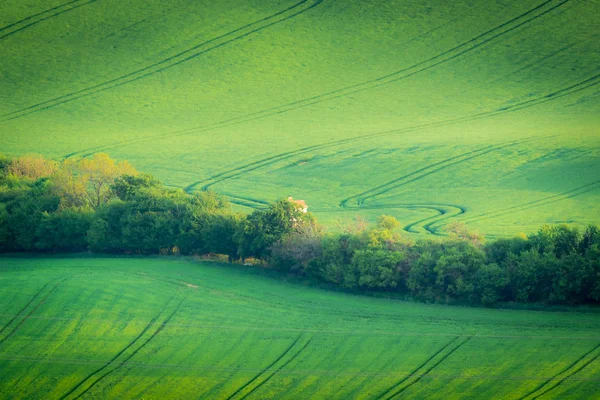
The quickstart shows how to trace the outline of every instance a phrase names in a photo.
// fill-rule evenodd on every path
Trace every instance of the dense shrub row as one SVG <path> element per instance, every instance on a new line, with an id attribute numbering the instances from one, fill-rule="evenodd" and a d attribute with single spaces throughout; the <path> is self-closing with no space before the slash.
<path id="1" fill-rule="evenodd" d="M 535 234 L 522 238 L 501 239 L 483 244 L 455 233 L 444 241 L 424 240 L 411 242 L 383 227 L 367 231 L 339 234 L 331 234 L 320 237 L 304 233 L 295 233 L 274 245 L 271 263 L 278 268 L 312 275 L 342 287 L 404 293 L 421 300 L 431 302 L 455 302 L 490 305 L 500 301 L 559 303 L 576 304 L 600 301 L 600 230 L 595 226 L 589 226 L 583 233 L 565 225 L 545 226 Z"/>
<path id="2" fill-rule="evenodd" d="M 149 175 L 139 174 L 127 163 L 116 163 L 105 155 L 98 155 L 90 159 L 72 160 L 59 163 L 32 156 L 15 159 L 0 157 L 0 252 L 76 252 L 88 250 L 106 253 L 129 254 L 225 254 L 233 261 L 253 257 L 274 268 L 290 273 L 309 276 L 349 289 L 401 293 L 427 302 L 455 302 L 490 305 L 502 301 L 580 304 L 600 301 L 600 229 L 591 225 L 583 232 L 565 225 L 544 226 L 536 234 L 484 243 L 483 238 L 457 225 L 449 227 L 449 237 L 443 240 L 421 240 L 413 242 L 394 232 L 399 223 L 392 217 L 382 215 L 375 229 L 366 229 L 360 224 L 339 233 L 325 233 L 310 214 L 303 213 L 295 203 L 283 200 L 248 215 L 232 212 L 226 200 L 212 192 L 187 193 L 166 188 Z"/>

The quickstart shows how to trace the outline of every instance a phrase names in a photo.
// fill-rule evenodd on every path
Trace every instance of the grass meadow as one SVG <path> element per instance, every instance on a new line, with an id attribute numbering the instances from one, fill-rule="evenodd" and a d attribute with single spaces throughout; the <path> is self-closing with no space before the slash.
<path id="1" fill-rule="evenodd" d="M 0 259 L 0 370 L 0 397 L 36 399 L 119 398 L 149 399 L 174 398 L 249 399 L 277 398 L 436 399 L 475 398 L 514 399 L 595 399 L 600 391 L 600 320 L 595 313 L 488 309 L 429 305 L 327 291 L 253 269 L 174 258 L 6 258 Z"/>
<path id="2" fill-rule="evenodd" d="M 71 1 L 7 0 L 0 16 L 0 149 L 8 154 L 39 153 L 55 158 L 84 157 L 100 151 L 131 162 L 139 170 L 152 173 L 167 184 L 190 191 L 210 188 L 229 197 L 238 208 L 247 211 L 288 195 L 308 201 L 309 209 L 328 227 L 359 214 L 372 222 L 380 213 L 397 216 L 406 232 L 416 235 L 444 234 L 444 225 L 458 220 L 491 237 L 535 231 L 543 223 L 567 222 L 583 226 L 600 221 L 600 144 L 599 49 L 596 17 L 600 11 L 600 3 L 591 0 L 455 1 L 288 0 L 156 1 L 81 0 Z"/>

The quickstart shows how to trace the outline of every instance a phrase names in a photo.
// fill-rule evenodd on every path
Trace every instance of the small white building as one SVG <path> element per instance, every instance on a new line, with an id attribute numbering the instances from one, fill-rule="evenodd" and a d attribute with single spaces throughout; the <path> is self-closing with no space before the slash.
<path id="1" fill-rule="evenodd" d="M 289 201 L 296 204 L 297 205 L 299 209 L 301 209 L 303 213 L 307 213 L 308 207 L 305 201 L 303 200 L 294 200 L 292 196 L 290 196 L 288 197 L 288 201 Z"/>

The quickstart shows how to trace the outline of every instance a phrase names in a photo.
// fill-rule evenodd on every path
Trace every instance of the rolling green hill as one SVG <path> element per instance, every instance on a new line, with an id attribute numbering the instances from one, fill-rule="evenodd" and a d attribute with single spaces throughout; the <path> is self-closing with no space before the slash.
<path id="1" fill-rule="evenodd" d="M 1 258 L 0 263 L 0 309 L 0 397 L 36 399 L 113 398 L 310 399 L 336 398 L 379 399 L 403 398 L 460 399 L 595 399 L 600 391 L 598 374 L 600 367 L 600 320 L 595 313 L 493 310 L 418 304 L 324 291 L 238 267 L 180 259 L 138 258 Z"/>
<path id="2" fill-rule="evenodd" d="M 371 220 L 383 213 L 398 217 L 406 231 L 418 234 L 443 234 L 445 224 L 456 220 L 491 236 L 535 231 L 542 223 L 569 222 L 581 225 L 600 221 L 600 45 L 597 20 L 600 2 L 592 0 L 402 1 L 347 0 L 151 1 L 88 0 L 62 1 L 9 0 L 3 3 L 0 19 L 0 150 L 13 155 L 35 152 L 56 158 L 86 156 L 100 151 L 132 162 L 139 170 L 151 172 L 168 184 L 194 191 L 209 188 L 229 196 L 239 207 L 251 208 L 288 195 L 306 200 L 321 222 L 334 227 L 336 220 L 359 214 Z"/>

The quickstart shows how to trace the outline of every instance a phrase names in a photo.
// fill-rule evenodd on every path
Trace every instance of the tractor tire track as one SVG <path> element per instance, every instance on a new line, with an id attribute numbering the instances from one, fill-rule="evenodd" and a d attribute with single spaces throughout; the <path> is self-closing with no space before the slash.
<path id="1" fill-rule="evenodd" d="M 403 226 L 403 230 L 410 233 L 420 233 L 414 230 L 414 227 L 421 226 L 424 230 L 430 234 L 438 236 L 445 236 L 437 232 L 437 229 L 432 226 L 438 223 L 443 220 L 451 218 L 455 218 L 466 213 L 466 209 L 464 207 L 456 206 L 450 206 L 457 210 L 453 214 L 449 214 L 449 210 L 440 209 L 438 215 L 423 219 L 409 224 L 404 227 Z M 425 224 L 425 222 L 429 222 Z"/>
<path id="2" fill-rule="evenodd" d="M 185 299 L 182 299 L 174 310 L 159 326 L 145 342 L 144 342 L 128 356 L 122 361 L 116 367 L 102 375 L 97 379 L 74 399 L 79 399 L 86 393 L 90 390 L 106 377 L 116 371 L 122 367 L 141 350 L 153 340 L 167 325 L 174 316 L 179 310 Z"/>
<path id="3" fill-rule="evenodd" d="M 299 341 L 302 337 L 302 334 L 293 341 L 291 345 L 286 348 L 282 354 L 266 367 L 253 377 L 247 382 L 235 391 L 235 392 L 228 396 L 226 400 L 231 400 L 238 394 L 258 379 L 262 375 L 271 368 L 278 362 L 286 356 Z"/>
<path id="4" fill-rule="evenodd" d="M 241 400 L 245 399 L 251 394 L 268 382 L 274 376 L 283 369 L 300 355 L 312 341 L 312 337 L 288 360 L 284 363 L 272 373 L 264 380 L 247 393 L 239 399 Z"/>
<path id="5" fill-rule="evenodd" d="M 240 205 L 255 209 L 264 208 L 268 207 L 269 203 L 268 201 L 261 200 L 244 197 L 237 196 L 226 193 L 220 192 L 220 194 L 227 197 L 231 203 Z"/>
<path id="6" fill-rule="evenodd" d="M 493 147 L 492 145 L 480 149 L 474 150 L 455 156 L 451 157 L 419 169 L 417 170 L 385 183 L 352 196 L 346 198 L 340 202 L 340 207 L 346 207 L 347 203 L 353 199 L 357 198 L 357 204 L 364 204 L 364 200 L 368 198 L 374 196 L 369 196 L 364 198 L 361 196 L 369 195 L 381 189 L 387 188 L 387 187 L 419 173 L 427 170 L 434 167 L 448 162 L 456 159 L 464 157 L 470 154 L 477 153 Z"/>
<path id="7" fill-rule="evenodd" d="M 386 400 L 390 400 L 403 392 L 417 383 L 423 378 L 431 371 L 439 365 L 460 348 L 470 340 L 472 339 L 472 336 L 468 336 L 466 340 L 464 340 L 443 356 L 423 373 L 418 375 L 416 379 L 407 385 L 397 390 L 389 396 Z"/>
<path id="8" fill-rule="evenodd" d="M 548 0 L 531 10 L 480 35 L 428 59 L 387 75 L 368 81 L 353 85 L 309 98 L 290 103 L 270 109 L 261 112 L 275 111 L 271 113 L 242 121 L 247 122 L 262 118 L 273 116 L 320 103 L 326 101 L 337 99 L 368 90 L 374 89 L 392 83 L 409 78 L 415 75 L 451 61 L 484 45 L 510 32 L 535 20 L 565 4 L 571 0 L 564 0 L 558 4 L 510 28 L 464 50 L 459 51 L 457 54 L 451 55 L 450 54 L 463 47 L 477 41 L 487 35 L 512 23 L 521 18 L 542 8 L 554 0 Z M 445 56 L 449 56 L 448 58 L 425 65 Z M 426 65 L 422 68 L 417 68 Z"/>
<path id="9" fill-rule="evenodd" d="M 67 6 L 71 4 L 78 2 L 82 0 L 73 0 L 68 2 L 43 11 L 37 13 L 29 16 L 22 19 L 0 28 L 0 32 L 4 31 L 15 26 L 28 21 L 34 18 L 42 15 L 59 9 Z"/>
<path id="10" fill-rule="evenodd" d="M 70 390 L 59 398 L 62 400 L 66 398 L 73 393 L 95 375 L 101 372 L 106 369 L 120 357 L 124 353 L 136 343 L 154 324 L 157 320 L 164 312 L 167 308 L 167 304 L 156 316 L 149 321 L 149 322 L 137 336 L 120 351 L 111 359 L 105 364 L 101 367 L 90 373 Z"/>
<path id="11" fill-rule="evenodd" d="M 422 363 L 414 369 L 405 377 L 391 386 L 384 392 L 377 397 L 377 400 L 380 400 L 389 393 L 401 385 L 407 380 L 414 375 L 422 368 L 434 358 L 459 339 L 461 337 L 456 336 L 438 350 L 428 358 Z"/>
<path id="12" fill-rule="evenodd" d="M 518 399 L 523 400 L 530 396 L 534 395 L 537 392 L 564 373 L 566 373 L 573 368 L 580 362 L 600 347 L 600 343 L 581 356 L 565 368 L 543 382 L 534 389 Z M 532 400 L 537 399 L 561 384 L 563 382 L 580 371 L 592 362 L 598 358 L 600 354 L 599 354 L 583 364 L 582 366 L 571 373 L 567 376 L 561 379 L 554 385 L 542 392 L 531 398 Z"/>
<path id="13" fill-rule="evenodd" d="M 65 282 L 68 278 L 64 278 L 56 283 L 50 290 L 35 306 L 4 338 L 0 340 L 0 345 L 1 345 L 14 335 L 25 323 L 47 300 L 58 288 L 61 284 Z"/>
<path id="14" fill-rule="evenodd" d="M 600 180 L 557 194 L 553 195 L 537 200 L 510 207 L 473 216 L 462 221 L 467 224 L 501 216 L 511 213 L 523 211 L 528 209 L 545 205 L 555 202 L 570 199 L 595 190 L 599 188 Z"/>
<path id="15" fill-rule="evenodd" d="M 348 86 L 318 95 L 277 106 L 207 125 L 149 137 L 119 142 L 118 146 L 133 144 L 151 140 L 192 134 L 239 124 L 277 115 L 326 101 L 343 97 L 408 78 L 418 73 L 428 70 L 480 47 L 562 6 L 571 0 L 562 0 L 557 4 L 543 11 L 538 12 L 556 0 L 547 0 L 537 6 L 493 28 L 443 52 L 410 66 L 377 78 Z M 113 145 L 98 146 L 65 155 L 68 157 L 90 151 L 104 151 L 117 147 Z M 510 26 L 522 19 L 526 19 L 512 27 Z M 452 55 L 450 57 L 441 61 L 436 60 Z"/>
<path id="16" fill-rule="evenodd" d="M 222 47 L 268 28 L 296 17 L 320 5 L 325 0 L 302 0 L 292 6 L 229 32 L 204 42 L 147 66 L 110 80 L 72 92 L 2 115 L 2 122 L 18 118 L 64 104 L 85 97 L 134 82 L 161 72 L 191 60 L 208 52 Z M 294 10 L 306 4 L 309 6 L 298 11 Z M 232 34 L 233 38 L 225 39 Z M 291 15 L 284 15 L 291 11 Z M 217 42 L 222 39 L 226 41 Z M 211 45 L 203 49 L 206 45 Z M 254 28 L 255 24 L 259 27 Z"/>
<path id="17" fill-rule="evenodd" d="M 1 36 L 0 37 L 0 41 L 8 37 L 26 29 L 32 26 L 57 16 L 84 6 L 93 3 L 98 0 L 90 0 L 86 2 L 78 5 L 77 5 L 65 10 L 60 11 L 45 17 L 38 19 Z M 31 16 L 4 27 L 0 29 L 0 32 L 7 29 L 24 22 L 47 13 L 70 5 L 81 0 L 76 0 L 64 4 L 60 6 L 55 7 L 42 12 Z"/>
<path id="18" fill-rule="evenodd" d="M 403 128 L 376 132 L 351 138 L 305 147 L 271 156 L 218 173 L 202 180 L 195 181 L 183 189 L 188 192 L 194 190 L 197 186 L 202 185 L 202 190 L 206 190 L 213 185 L 289 158 L 315 150 L 319 150 L 383 136 L 413 133 L 425 129 L 434 128 L 491 117 L 533 106 L 539 103 L 543 103 L 553 100 L 587 89 L 600 83 L 600 74 L 593 77 L 534 99 L 523 101 L 508 107 L 504 107 L 481 113 Z M 102 151 L 127 145 L 145 142 L 157 138 L 154 136 L 130 141 L 120 142 L 116 147 L 111 145 L 96 149 Z M 67 158 L 82 152 L 81 151 L 66 155 Z M 171 134 L 161 135 L 161 137 L 173 136 Z M 83 155 L 88 156 L 94 154 L 93 152 Z"/>
<path id="19" fill-rule="evenodd" d="M 436 168 L 432 170 L 428 169 L 432 167 L 436 167 L 436 165 L 426 167 L 421 170 L 427 170 L 423 173 L 403 182 L 396 182 L 406 178 L 400 178 L 386 184 L 386 185 L 392 185 L 382 190 L 377 191 L 359 199 L 359 204 L 363 204 L 367 200 L 376 197 L 413 182 L 420 180 L 447 168 L 451 167 L 484 155 L 500 150 L 520 144 L 542 139 L 543 138 L 549 138 L 546 136 L 541 138 L 535 137 L 537 138 L 516 141 L 497 146 L 493 146 L 464 154 L 462 157 L 469 156 L 467 157 Z M 406 176 L 409 177 L 417 173 Z"/>
<path id="20" fill-rule="evenodd" d="M 29 301 L 20 311 L 18 311 L 16 315 L 14 315 L 12 319 L 1 329 L 0 328 L 0 333 L 1 335 L 4 331 L 6 329 L 18 318 L 22 316 L 25 311 L 40 295 L 49 284 L 50 283 L 46 283 Z"/>

